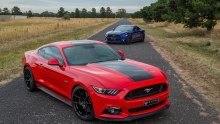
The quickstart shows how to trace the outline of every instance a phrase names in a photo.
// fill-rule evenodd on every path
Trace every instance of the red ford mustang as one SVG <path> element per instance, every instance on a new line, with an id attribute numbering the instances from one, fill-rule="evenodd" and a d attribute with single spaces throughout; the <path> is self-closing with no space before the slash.
<path id="1" fill-rule="evenodd" d="M 32 91 L 39 89 L 68 104 L 73 107 L 74 114 L 83 120 L 91 120 L 95 118 L 113 121 L 127 121 L 144 117 L 160 112 L 169 108 L 168 95 L 169 97 L 169 86 L 166 75 L 159 69 L 153 66 L 125 58 L 123 52 L 114 50 L 103 42 L 87 40 L 77 41 L 67 41 L 57 42 L 45 45 L 35 50 L 25 52 L 23 58 L 23 63 L 24 79 L 27 90 Z"/>

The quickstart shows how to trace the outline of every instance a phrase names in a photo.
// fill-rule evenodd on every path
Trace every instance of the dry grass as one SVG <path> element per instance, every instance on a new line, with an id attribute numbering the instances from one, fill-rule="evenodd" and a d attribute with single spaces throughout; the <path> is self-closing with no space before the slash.
<path id="1" fill-rule="evenodd" d="M 213 107 L 220 113 L 220 41 L 220 23 L 219 21 L 215 28 L 212 32 L 208 32 L 203 28 L 198 28 L 188 29 L 184 28 L 182 24 L 166 23 L 168 22 L 158 23 L 146 23 L 140 19 L 136 20 L 132 19 L 130 21 L 137 25 L 146 30 L 146 35 L 150 38 L 156 42 L 152 42 L 153 46 L 168 60 L 175 69 L 196 91 L 202 95 L 204 99 L 206 99 L 209 104 Z"/>
<path id="2" fill-rule="evenodd" d="M 22 65 L 21 64 L 21 58 L 24 52 L 33 49 L 35 49 L 40 46 L 48 43 L 65 40 L 69 40 L 86 39 L 93 34 L 97 32 L 119 20 L 120 19 L 72 19 L 68 21 L 60 19 L 48 19 L 34 18 L 32 19 L 18 20 L 12 21 L 8 21 L 0 22 L 1 29 L 0 34 L 4 36 L 5 40 L 1 41 L 0 42 L 0 81 L 13 78 L 17 74 L 22 72 L 21 69 Z M 25 29 L 28 28 L 28 33 L 25 34 Z M 2 27 L 4 30 L 3 32 Z"/>
<path id="3" fill-rule="evenodd" d="M 53 18 L 48 19 L 40 18 L 29 18 L 31 19 L 20 20 L 16 20 L 4 21 L 0 22 L 0 42 L 4 42 L 12 40 L 23 39 L 31 37 L 40 35 L 45 33 L 57 31 L 66 29 L 71 28 L 81 27 L 84 26 L 88 26 L 101 23 L 106 21 L 109 20 L 114 20 L 112 19 L 106 19 L 94 18 L 96 19 L 90 18 L 92 19 L 82 18 L 77 19 L 75 18 L 71 18 L 70 20 L 66 20 Z"/>

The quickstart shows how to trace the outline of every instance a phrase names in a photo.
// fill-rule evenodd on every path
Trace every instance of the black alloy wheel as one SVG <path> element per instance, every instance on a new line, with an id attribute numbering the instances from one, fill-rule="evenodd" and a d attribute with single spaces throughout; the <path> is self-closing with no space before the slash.
<path id="1" fill-rule="evenodd" d="M 140 41 L 140 42 L 144 42 L 145 40 L 145 35 L 143 35 Z"/>
<path id="2" fill-rule="evenodd" d="M 133 35 L 129 36 L 127 44 L 133 43 L 132 42 L 132 36 Z"/>
<path id="3" fill-rule="evenodd" d="M 34 78 L 33 74 L 30 68 L 29 67 L 25 67 L 24 72 L 24 79 L 25 85 L 27 90 L 31 92 L 35 91 L 37 89 Z"/>
<path id="4" fill-rule="evenodd" d="M 86 121 L 93 120 L 95 117 L 94 111 L 91 99 L 89 95 L 85 89 L 81 86 L 77 86 L 73 91 L 72 96 L 72 105 L 74 110 L 74 114 L 81 119 Z"/>

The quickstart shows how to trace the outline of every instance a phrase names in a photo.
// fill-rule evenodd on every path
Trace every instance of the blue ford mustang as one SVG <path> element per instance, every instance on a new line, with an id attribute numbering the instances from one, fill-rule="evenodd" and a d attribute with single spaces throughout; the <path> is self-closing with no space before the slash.
<path id="1" fill-rule="evenodd" d="M 145 31 L 140 29 L 140 28 L 134 25 L 121 25 L 111 31 L 107 32 L 105 36 L 105 39 L 107 43 L 117 43 L 115 42 L 122 43 L 129 43 L 138 41 L 143 42 L 144 42 L 145 38 Z"/>

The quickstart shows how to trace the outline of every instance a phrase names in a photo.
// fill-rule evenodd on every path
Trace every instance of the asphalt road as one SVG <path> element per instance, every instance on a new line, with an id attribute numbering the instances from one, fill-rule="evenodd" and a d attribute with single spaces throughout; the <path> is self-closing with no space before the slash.
<path id="1" fill-rule="evenodd" d="M 23 80 L 23 76 L 15 79 L 11 82 L 0 88 L 0 123 L 10 123 L 8 124 L 17 123 L 29 123 L 27 124 L 34 123 L 73 123 L 88 124 L 117 123 L 115 122 L 106 122 L 98 120 L 95 120 L 91 122 L 84 122 L 73 116 L 73 112 L 71 108 L 67 105 L 52 97 L 40 91 L 35 92 L 31 93 L 25 90 Z M 145 123 L 161 123 L 165 124 L 178 123 L 190 124 L 201 123 L 210 123 L 215 122 L 220 123 L 219 119 L 216 116 L 215 112 L 211 108 L 206 105 L 203 106 L 205 112 L 210 114 L 210 116 L 201 116 L 199 112 L 203 112 L 200 106 L 196 104 L 190 99 L 184 95 L 183 91 L 181 90 L 182 86 L 178 81 L 182 80 L 170 65 L 161 56 L 151 45 L 147 39 L 142 43 L 134 43 L 129 45 L 121 44 L 111 44 L 111 46 L 117 50 L 121 50 L 125 53 L 125 57 L 146 63 L 156 66 L 163 70 L 167 74 L 170 85 L 170 96 L 169 98 L 171 105 L 169 110 L 156 115 L 136 120 L 129 122 L 116 122 L 119 123 L 130 123 L 134 124 Z M 104 36 L 107 31 L 111 30 L 118 25 L 125 24 L 131 24 L 126 20 L 122 20 L 115 24 L 89 38 L 90 39 L 104 41 Z M 196 93 L 194 89 L 190 87 L 189 89 L 198 100 L 204 103 L 200 95 Z"/>

